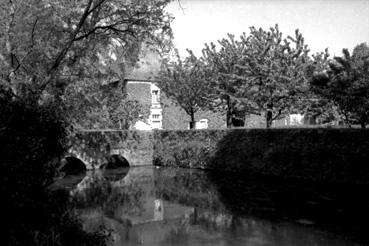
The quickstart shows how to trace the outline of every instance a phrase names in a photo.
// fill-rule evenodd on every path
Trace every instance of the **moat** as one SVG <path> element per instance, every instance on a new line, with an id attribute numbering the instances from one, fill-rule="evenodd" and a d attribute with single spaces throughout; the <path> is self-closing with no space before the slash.
<path id="1" fill-rule="evenodd" d="M 100 230 L 108 236 L 108 245 L 212 245 L 216 246 L 231 245 L 318 245 L 364 245 L 369 242 L 365 227 L 369 217 L 369 204 L 364 194 L 368 187 L 358 186 L 328 185 L 290 180 L 280 180 L 269 177 L 251 177 L 227 173 L 217 173 L 191 169 L 178 169 L 158 167 L 137 167 L 110 171 L 99 171 L 89 172 L 84 176 L 72 176 L 58 180 L 57 186 L 69 190 L 73 204 L 77 209 L 85 231 L 96 231 Z"/>

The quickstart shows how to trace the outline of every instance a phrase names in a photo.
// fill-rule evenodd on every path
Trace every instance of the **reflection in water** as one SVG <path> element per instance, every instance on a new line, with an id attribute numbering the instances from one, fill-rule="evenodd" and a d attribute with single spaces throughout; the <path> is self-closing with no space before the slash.
<path id="1" fill-rule="evenodd" d="M 164 218 L 164 210 L 163 201 L 161 199 L 157 199 L 153 202 L 155 203 L 154 210 L 154 221 L 162 221 Z"/>
<path id="2" fill-rule="evenodd" d="M 131 168 L 125 172 L 91 172 L 77 185 L 70 191 L 73 203 L 79 211 L 84 224 L 84 229 L 88 231 L 103 230 L 110 234 L 109 245 L 221 245 L 335 245 L 355 245 L 341 235 L 346 235 L 335 228 L 329 232 L 329 228 L 315 217 L 305 213 L 306 206 L 317 207 L 327 205 L 320 200 L 331 201 L 332 197 L 312 191 L 306 192 L 300 186 L 303 195 L 297 195 L 291 197 L 293 186 L 251 180 L 247 181 L 241 177 L 227 177 L 226 175 L 210 174 L 197 170 L 144 167 L 146 168 Z M 304 201 L 300 201 L 300 196 L 306 196 Z M 343 218 L 345 212 L 341 211 Z"/>

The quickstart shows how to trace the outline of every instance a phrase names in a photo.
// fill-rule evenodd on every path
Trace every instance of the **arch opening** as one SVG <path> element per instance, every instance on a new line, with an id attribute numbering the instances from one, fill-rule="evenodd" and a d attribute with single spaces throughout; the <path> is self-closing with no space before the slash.
<path id="1" fill-rule="evenodd" d="M 105 169 L 113 169 L 122 168 L 126 168 L 130 166 L 128 160 L 124 157 L 120 155 L 116 154 L 113 154 L 106 158 L 107 159 L 106 163 L 102 165 L 102 168 Z"/>
<path id="2" fill-rule="evenodd" d="M 59 172 L 61 172 L 65 174 L 66 175 L 75 175 L 83 173 L 87 171 L 86 165 L 83 161 L 76 157 L 72 156 L 67 156 L 69 157 L 65 157 L 61 162 L 61 165 L 59 169 Z"/>

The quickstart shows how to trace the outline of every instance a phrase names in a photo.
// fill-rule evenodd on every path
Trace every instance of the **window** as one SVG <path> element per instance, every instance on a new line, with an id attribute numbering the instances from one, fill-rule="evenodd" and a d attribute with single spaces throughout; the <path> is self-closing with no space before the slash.
<path id="1" fill-rule="evenodd" d="M 159 101 L 159 91 L 157 90 L 153 90 L 152 93 L 152 102 L 155 103 Z"/>
<path id="2" fill-rule="evenodd" d="M 160 117 L 160 115 L 159 114 L 156 114 L 152 115 L 152 118 L 155 119 L 159 119 Z"/>

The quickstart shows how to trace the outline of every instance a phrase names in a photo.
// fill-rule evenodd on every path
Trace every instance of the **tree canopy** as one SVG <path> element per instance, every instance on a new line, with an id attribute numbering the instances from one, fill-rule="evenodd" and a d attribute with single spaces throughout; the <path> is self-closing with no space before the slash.
<path id="1" fill-rule="evenodd" d="M 311 88 L 315 93 L 332 102 L 337 106 L 345 121 L 348 125 L 355 124 L 360 124 L 364 129 L 369 122 L 369 47 L 365 42 L 356 46 L 351 55 L 347 49 L 343 49 L 343 57 L 335 57 L 327 62 L 326 69 L 315 72 L 311 85 Z"/>
<path id="2" fill-rule="evenodd" d="M 78 0 L 66 1 L 60 0 L 52 1 L 48 0 L 40 1 L 9 0 L 0 2 L 0 29 L 2 34 L 0 38 L 0 66 L 2 67 L 0 80 L 2 87 L 12 92 L 16 96 L 23 97 L 27 96 L 34 99 L 39 100 L 48 95 L 56 96 L 60 95 L 69 83 L 82 78 L 108 80 L 115 77 L 122 77 L 125 73 L 125 66 L 135 63 L 142 43 L 154 44 L 158 47 L 164 48 L 170 40 L 171 34 L 170 24 L 171 16 L 163 10 L 170 0 L 152 0 L 132 1 L 110 0 Z M 112 63 L 116 63 L 116 70 L 107 69 Z M 117 61 L 119 55 L 124 59 Z"/>
<path id="3" fill-rule="evenodd" d="M 308 87 L 308 74 L 309 68 L 312 64 L 308 56 L 309 51 L 302 35 L 297 29 L 294 37 L 288 36 L 284 39 L 277 25 L 266 31 L 260 28 L 251 27 L 249 35 L 243 34 L 239 40 L 235 40 L 233 35 L 228 35 L 228 39 L 219 40 L 220 47 L 217 51 L 215 44 L 207 45 L 203 51 L 205 60 L 213 72 L 216 90 L 220 92 L 218 97 L 237 102 L 241 107 L 243 112 L 247 114 L 265 114 L 266 126 L 270 127 L 273 121 L 298 108 Z"/>
<path id="4" fill-rule="evenodd" d="M 96 80 L 89 81 L 85 80 L 80 80 L 70 84 L 66 89 L 64 97 L 65 103 L 63 104 L 65 115 L 73 126 L 78 129 L 129 129 L 141 115 L 148 114 L 143 106 L 138 101 L 129 99 L 125 94 L 123 88 L 124 85 L 118 81 L 114 83 L 102 84 Z"/>
<path id="5" fill-rule="evenodd" d="M 231 127 L 235 118 L 239 117 L 240 111 L 240 106 L 239 101 L 232 97 L 232 96 L 236 91 L 240 81 L 229 79 L 228 75 L 234 73 L 238 61 L 240 61 L 245 45 L 245 43 L 242 36 L 240 41 L 235 40 L 235 35 L 228 34 L 228 38 L 224 38 L 218 41 L 220 48 L 218 49 L 214 43 L 206 44 L 204 49 L 202 51 L 203 56 L 202 58 L 206 64 L 206 68 L 211 76 L 207 78 L 211 84 L 212 90 L 212 95 L 215 99 L 210 106 L 215 109 L 226 111 L 226 117 L 227 127 Z"/>
<path id="6" fill-rule="evenodd" d="M 59 0 L 32 0 L 28 1 L 20 0 L 6 0 L 0 2 L 0 68 L 0 92 L 8 98 L 19 99 L 35 105 L 47 102 L 55 102 L 62 108 L 67 109 L 66 115 L 71 123 L 79 127 L 117 128 L 124 129 L 139 115 L 141 108 L 138 102 L 132 101 L 125 98 L 125 78 L 136 64 L 143 49 L 153 49 L 158 52 L 165 52 L 167 48 L 171 46 L 171 39 L 172 35 L 170 25 L 172 18 L 164 9 L 171 0 L 142 0 L 138 1 L 118 0 L 73 0 L 69 1 Z M 121 81 L 122 86 L 108 86 L 109 83 L 115 83 Z"/>
<path id="7" fill-rule="evenodd" d="M 178 50 L 176 53 L 176 61 L 169 61 L 168 59 L 164 59 L 158 77 L 158 86 L 164 91 L 165 95 L 172 99 L 191 117 L 190 128 L 194 128 L 195 120 L 195 114 L 198 110 L 207 106 L 209 101 L 209 94 L 210 88 L 207 82 L 207 77 L 206 70 L 202 61 L 195 56 L 192 52 L 188 50 L 189 54 L 186 58 L 182 60 L 179 55 Z"/>

